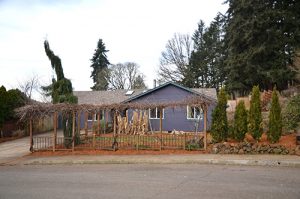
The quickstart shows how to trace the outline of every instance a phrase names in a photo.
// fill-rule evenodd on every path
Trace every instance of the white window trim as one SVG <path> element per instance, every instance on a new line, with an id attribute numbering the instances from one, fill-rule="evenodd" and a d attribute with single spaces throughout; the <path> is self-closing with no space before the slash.
<path id="1" fill-rule="evenodd" d="M 156 118 L 152 118 L 151 115 L 151 110 L 149 107 L 149 119 L 160 119 L 160 117 L 161 116 L 157 115 L 157 112 L 158 108 L 156 106 L 155 110 L 156 108 Z M 161 110 L 163 110 L 162 115 L 162 119 L 164 119 L 164 108 Z"/>
<path id="2" fill-rule="evenodd" d="M 97 114 L 99 113 L 94 113 L 93 115 L 93 119 L 92 120 L 88 119 L 87 120 L 88 122 L 97 121 L 99 121 L 95 119 L 97 119 Z M 104 110 L 101 110 L 103 117 L 104 117 Z M 102 119 L 104 118 L 101 119 L 100 118 L 100 122 Z M 100 115 L 101 117 L 101 114 Z"/>
<path id="3" fill-rule="evenodd" d="M 200 107 L 199 106 L 200 110 L 200 118 L 190 118 L 189 115 L 190 115 L 189 112 L 189 107 L 193 107 L 194 113 L 194 115 L 196 115 L 195 112 L 195 106 L 191 106 L 187 105 L 187 113 L 186 111 L 187 114 L 186 115 L 188 120 L 203 120 L 203 116 L 201 118 L 201 112 L 202 114 L 203 115 L 204 114 L 203 111 L 204 110 Z M 201 111 L 202 109 L 202 112 Z"/>

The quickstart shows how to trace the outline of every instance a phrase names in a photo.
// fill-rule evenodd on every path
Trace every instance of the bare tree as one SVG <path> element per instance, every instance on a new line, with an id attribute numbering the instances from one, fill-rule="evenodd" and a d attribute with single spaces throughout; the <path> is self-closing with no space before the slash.
<path id="1" fill-rule="evenodd" d="M 134 82 L 136 78 L 138 73 L 138 69 L 139 67 L 136 63 L 132 62 L 126 62 L 124 65 L 126 69 L 126 73 L 128 81 L 129 87 L 130 88 L 132 88 L 134 84 Z"/>
<path id="2" fill-rule="evenodd" d="M 185 75 L 187 66 L 189 65 L 189 60 L 191 55 L 193 43 L 191 38 L 188 34 L 184 34 L 176 33 L 172 39 L 168 40 L 165 51 L 161 52 L 160 64 L 158 73 L 161 81 L 170 81 L 181 82 Z"/>
<path id="3" fill-rule="evenodd" d="M 117 89 L 125 89 L 126 85 L 126 79 L 125 72 L 126 72 L 125 68 L 123 64 L 119 63 L 120 64 L 112 65 L 110 68 L 110 72 L 109 87 L 114 90 Z"/>
<path id="4" fill-rule="evenodd" d="M 139 65 L 133 62 L 128 62 L 124 63 L 119 63 L 110 67 L 110 72 L 109 85 L 110 89 L 129 89 L 144 88 L 146 87 L 144 81 L 145 77 L 139 70 Z"/>
<path id="5" fill-rule="evenodd" d="M 21 82 L 18 82 L 18 87 L 25 95 L 28 99 L 32 99 L 32 96 L 33 92 L 40 92 L 40 86 L 39 77 L 36 75 L 34 75 L 29 78 Z"/>

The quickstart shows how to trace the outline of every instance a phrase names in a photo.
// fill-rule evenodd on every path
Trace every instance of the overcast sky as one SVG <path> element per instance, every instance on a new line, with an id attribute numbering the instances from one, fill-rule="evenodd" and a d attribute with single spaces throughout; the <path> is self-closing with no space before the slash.
<path id="1" fill-rule="evenodd" d="M 71 79 L 75 90 L 89 90 L 93 84 L 90 77 L 91 71 L 91 60 L 99 38 L 102 38 L 109 52 L 107 54 L 109 61 L 113 64 L 130 61 L 139 64 L 142 72 L 146 75 L 146 83 L 151 89 L 153 80 L 157 75 L 160 54 L 165 48 L 166 42 L 173 37 L 174 33 L 187 33 L 192 35 L 200 19 L 204 20 L 207 26 L 219 12 L 224 13 L 227 9 L 227 5 L 223 5 L 223 0 L 101 0 L 28 0 L 0 0 L 0 85 L 4 85 L 8 89 L 17 87 L 18 83 L 36 75 L 40 77 L 42 83 L 47 84 L 55 74 L 52 69 L 43 47 L 43 41 L 47 38 L 54 53 L 61 58 L 65 76 Z"/>

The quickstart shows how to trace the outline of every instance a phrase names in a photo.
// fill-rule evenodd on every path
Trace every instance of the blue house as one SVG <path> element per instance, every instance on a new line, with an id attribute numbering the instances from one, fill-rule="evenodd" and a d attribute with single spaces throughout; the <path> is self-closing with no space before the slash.
<path id="1" fill-rule="evenodd" d="M 210 127 L 211 121 L 211 114 L 217 100 L 215 88 L 187 88 L 172 82 L 168 82 L 152 89 L 145 90 L 141 89 L 129 90 L 97 91 L 75 91 L 74 93 L 78 98 L 78 104 L 92 104 L 96 105 L 118 103 L 158 103 L 164 103 L 181 101 L 193 96 L 201 96 L 213 102 L 208 108 L 207 116 L 208 128 Z M 172 107 L 168 107 L 161 110 L 158 108 L 154 108 L 146 110 L 149 118 L 149 125 L 153 131 L 160 131 L 160 111 L 162 111 L 162 131 L 182 131 L 186 132 L 203 131 L 204 119 L 202 107 L 196 107 L 185 105 L 187 106 Z M 88 122 L 90 127 L 92 121 L 96 119 L 100 116 L 100 119 L 105 118 L 106 121 L 111 121 L 111 115 L 107 113 L 101 112 L 101 114 L 89 115 Z M 131 118 L 133 110 L 129 110 L 129 118 Z M 84 119 L 81 119 L 81 129 L 84 125 Z"/>

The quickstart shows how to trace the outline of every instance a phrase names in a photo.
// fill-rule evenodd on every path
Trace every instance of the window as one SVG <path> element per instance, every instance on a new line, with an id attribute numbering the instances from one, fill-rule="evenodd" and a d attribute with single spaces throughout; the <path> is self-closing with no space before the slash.
<path id="1" fill-rule="evenodd" d="M 98 120 L 98 113 L 94 114 L 95 113 L 89 113 L 88 116 L 88 121 L 92 121 L 94 118 L 95 121 Z M 103 120 L 104 118 L 104 112 L 102 109 L 100 112 L 100 120 Z"/>
<path id="2" fill-rule="evenodd" d="M 160 109 L 156 107 L 157 108 L 149 109 L 149 118 L 152 119 L 160 119 Z M 164 119 L 164 109 L 162 109 L 163 113 L 162 111 L 162 119 Z"/>
<path id="3" fill-rule="evenodd" d="M 203 110 L 201 108 L 193 106 L 187 106 L 187 119 L 201 119 L 202 121 L 203 117 Z"/>

